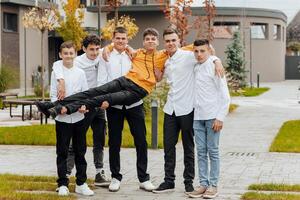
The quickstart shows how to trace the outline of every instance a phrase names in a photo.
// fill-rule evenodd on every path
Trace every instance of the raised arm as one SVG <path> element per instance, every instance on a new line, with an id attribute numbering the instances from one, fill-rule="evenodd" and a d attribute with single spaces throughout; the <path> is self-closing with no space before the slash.
<path id="1" fill-rule="evenodd" d="M 56 61 L 58 62 L 54 62 L 53 67 L 52 66 L 54 75 L 56 77 L 57 85 L 57 96 L 58 100 L 63 100 L 66 94 L 65 87 L 64 75 L 63 74 L 62 61 Z"/>

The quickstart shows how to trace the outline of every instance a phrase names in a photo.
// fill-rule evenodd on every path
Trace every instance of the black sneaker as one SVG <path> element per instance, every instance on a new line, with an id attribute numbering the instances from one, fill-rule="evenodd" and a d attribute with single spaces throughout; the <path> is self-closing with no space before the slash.
<path id="1" fill-rule="evenodd" d="M 106 177 L 104 169 L 102 169 L 99 174 L 98 172 L 95 177 L 95 183 L 94 181 L 95 186 L 107 187 L 109 186 L 111 181 L 110 181 L 108 177 Z"/>
<path id="2" fill-rule="evenodd" d="M 174 191 L 175 185 L 174 183 L 164 182 L 160 184 L 158 188 L 152 191 L 154 193 L 159 193 L 157 194 L 161 193 L 164 193 Z"/>
<path id="3" fill-rule="evenodd" d="M 55 117 L 60 113 L 58 112 L 56 107 L 54 107 L 47 110 L 47 111 L 49 114 L 48 118 L 50 116 L 50 114 L 53 119 L 57 118 Z"/>
<path id="4" fill-rule="evenodd" d="M 52 102 L 46 101 L 42 102 L 40 101 L 36 101 L 35 100 L 34 105 L 36 105 L 36 106 L 41 113 L 46 114 L 44 115 L 48 118 L 50 116 L 50 112 L 49 114 L 48 109 L 52 108 L 53 106 L 54 108 L 54 104 Z"/>
<path id="5" fill-rule="evenodd" d="M 188 194 L 193 192 L 194 190 L 194 188 L 192 184 L 186 184 L 185 187 L 185 194 Z"/>

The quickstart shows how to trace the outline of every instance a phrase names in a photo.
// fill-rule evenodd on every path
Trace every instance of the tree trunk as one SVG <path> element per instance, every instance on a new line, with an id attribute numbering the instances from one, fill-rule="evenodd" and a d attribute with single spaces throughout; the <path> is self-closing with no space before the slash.
<path id="1" fill-rule="evenodd" d="M 115 14 L 114 18 L 115 22 L 115 27 L 117 27 L 118 23 L 118 11 L 119 5 L 116 4 L 115 10 Z"/>
<path id="2" fill-rule="evenodd" d="M 43 55 L 43 46 L 44 40 L 43 42 L 44 31 L 41 31 L 41 82 L 42 98 L 43 102 L 45 98 L 44 83 L 44 70 Z"/>

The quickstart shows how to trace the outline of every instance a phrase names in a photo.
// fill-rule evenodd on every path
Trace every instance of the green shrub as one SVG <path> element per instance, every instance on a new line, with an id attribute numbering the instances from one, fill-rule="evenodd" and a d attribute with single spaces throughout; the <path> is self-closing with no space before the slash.
<path id="1" fill-rule="evenodd" d="M 7 67 L 1 66 L 0 67 L 0 92 L 5 92 L 8 88 L 9 87 L 9 83 L 14 79 L 13 73 L 11 73 L 11 72 Z"/>

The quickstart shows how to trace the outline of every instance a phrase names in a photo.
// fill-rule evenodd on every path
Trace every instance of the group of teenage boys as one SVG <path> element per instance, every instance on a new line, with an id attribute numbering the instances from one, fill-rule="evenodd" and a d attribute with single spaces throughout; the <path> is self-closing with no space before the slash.
<path id="1" fill-rule="evenodd" d="M 112 43 L 103 49 L 103 53 L 100 54 L 100 39 L 94 35 L 87 36 L 83 41 L 83 48 L 84 54 L 75 58 L 75 48 L 72 42 L 66 42 L 61 45 L 59 56 L 62 60 L 54 63 L 51 79 L 51 102 L 36 102 L 38 109 L 46 115 L 54 117 L 56 121 L 57 149 L 58 195 L 68 195 L 68 177 L 75 161 L 76 173 L 76 181 L 75 192 L 84 195 L 94 195 L 93 191 L 86 184 L 86 172 L 87 164 L 84 157 L 86 150 L 86 131 L 90 125 L 93 131 L 94 146 L 93 151 L 96 170 L 95 185 L 108 186 L 109 190 L 115 192 L 119 190 L 122 178 L 120 171 L 120 151 L 124 119 L 127 119 L 136 149 L 137 160 L 136 164 L 139 188 L 156 193 L 161 193 L 174 190 L 175 184 L 176 145 L 181 131 L 184 154 L 184 175 L 185 193 L 191 197 L 215 198 L 218 194 L 217 188 L 218 184 L 220 163 L 219 158 L 219 138 L 224 119 L 228 111 L 230 99 L 226 81 L 223 75 L 224 71 L 220 60 L 215 56 L 211 55 L 211 46 L 207 40 L 195 40 L 192 45 L 180 48 L 180 42 L 177 31 L 168 27 L 163 33 L 165 50 L 156 50 L 158 45 L 159 37 L 157 30 L 148 27 L 143 34 L 143 48 L 134 50 L 128 46 L 127 29 L 118 26 L 113 33 Z M 153 185 L 147 172 L 148 159 L 145 120 L 142 99 L 150 93 L 164 75 L 170 87 L 164 109 L 163 139 L 164 149 L 164 168 L 165 174 L 164 181 L 157 187 Z M 104 110 L 106 110 L 108 125 L 109 147 L 109 163 L 112 180 L 107 179 L 103 168 L 103 149 L 105 138 L 105 119 Z M 195 175 L 194 156 L 194 137 L 196 143 L 198 167 L 199 171 L 199 187 L 193 188 L 193 180 Z"/>

